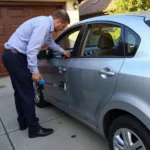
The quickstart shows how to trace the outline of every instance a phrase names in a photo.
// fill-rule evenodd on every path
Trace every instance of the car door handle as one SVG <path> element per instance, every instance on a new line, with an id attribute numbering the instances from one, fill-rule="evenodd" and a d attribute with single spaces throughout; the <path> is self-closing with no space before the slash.
<path id="1" fill-rule="evenodd" d="M 101 70 L 100 73 L 101 75 L 105 75 L 109 77 L 111 77 L 115 75 L 115 73 L 107 70 Z"/>
<path id="2" fill-rule="evenodd" d="M 62 74 L 62 72 L 66 72 L 68 70 L 64 67 L 59 67 L 59 73 Z"/>

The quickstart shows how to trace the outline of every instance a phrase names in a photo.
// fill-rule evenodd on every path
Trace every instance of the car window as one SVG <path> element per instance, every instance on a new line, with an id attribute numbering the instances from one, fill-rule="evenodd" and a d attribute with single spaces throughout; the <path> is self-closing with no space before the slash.
<path id="1" fill-rule="evenodd" d="M 63 49 L 68 50 L 71 52 L 73 49 L 77 38 L 79 34 L 79 30 L 80 32 L 79 28 L 78 30 L 72 31 L 72 32 L 65 35 L 63 35 L 65 36 L 61 38 L 61 39 L 57 44 L 61 46 Z"/>
<path id="2" fill-rule="evenodd" d="M 72 29 L 63 35 L 62 36 L 57 42 L 57 44 L 63 48 L 63 49 L 68 51 L 72 54 L 72 52 L 73 52 L 76 41 L 80 32 L 81 27 L 77 27 L 77 28 Z M 52 58 L 62 58 L 65 56 L 63 55 L 59 52 L 52 52 Z M 74 55 L 70 55 L 72 56 Z"/>
<path id="3" fill-rule="evenodd" d="M 81 55 L 85 57 L 88 56 L 94 57 L 111 56 L 117 56 L 117 54 L 119 50 L 121 34 L 121 27 L 119 26 L 114 25 L 110 24 L 91 24 L 93 25 L 89 25 L 89 30 L 87 34 L 83 48 L 82 53 Z"/>
<path id="4" fill-rule="evenodd" d="M 111 34 L 114 44 L 115 44 L 115 43 L 119 38 L 121 34 L 121 28 L 120 27 L 116 27 L 115 25 L 115 27 L 113 26 L 111 27 L 107 27 L 102 29 L 102 31 L 105 31 Z"/>
<path id="5" fill-rule="evenodd" d="M 139 46 L 140 42 L 140 37 L 137 35 L 139 34 L 137 34 L 132 30 L 130 28 L 126 27 L 125 30 L 125 44 L 126 52 L 126 56 L 134 56 Z"/>

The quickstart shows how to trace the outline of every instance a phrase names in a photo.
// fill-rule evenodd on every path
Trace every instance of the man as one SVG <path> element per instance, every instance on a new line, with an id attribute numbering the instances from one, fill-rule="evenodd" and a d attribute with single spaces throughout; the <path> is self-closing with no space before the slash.
<path id="1" fill-rule="evenodd" d="M 23 23 L 12 35 L 9 40 L 5 43 L 4 47 L 5 47 L 4 51 L 2 55 L 2 60 L 4 65 L 8 71 L 11 79 L 13 88 L 15 92 L 14 93 L 16 109 L 18 114 L 18 118 L 17 118 L 20 128 L 20 130 L 24 130 L 28 127 L 29 138 L 33 138 L 39 136 L 45 136 L 53 133 L 53 129 L 47 129 L 43 128 L 39 125 L 38 120 L 35 113 L 35 107 L 34 103 L 35 93 L 33 85 L 33 81 L 38 82 L 42 77 L 38 69 L 37 62 L 37 55 L 42 45 L 47 44 L 49 48 L 50 48 L 63 54 L 68 57 L 70 56 L 70 53 L 64 50 L 53 41 L 52 36 L 52 32 L 57 32 L 62 30 L 70 23 L 70 19 L 66 11 L 62 10 L 56 10 L 52 16 L 41 16 L 30 19 Z"/>

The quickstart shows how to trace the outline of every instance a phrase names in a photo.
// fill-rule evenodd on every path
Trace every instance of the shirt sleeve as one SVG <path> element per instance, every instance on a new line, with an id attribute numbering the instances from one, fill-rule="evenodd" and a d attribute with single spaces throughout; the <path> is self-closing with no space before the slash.
<path id="1" fill-rule="evenodd" d="M 37 61 L 37 55 L 39 52 L 44 42 L 46 34 L 47 34 L 47 26 L 44 24 L 41 23 L 37 24 L 34 28 L 29 42 L 27 48 L 27 54 L 28 68 L 29 68 L 31 73 L 36 74 L 34 73 L 39 73 Z"/>
<path id="2" fill-rule="evenodd" d="M 55 43 L 52 37 L 52 34 L 50 34 L 47 41 L 46 42 L 47 46 L 51 49 L 55 51 L 60 52 L 62 53 L 64 50 L 64 49 L 60 47 L 60 46 Z"/>

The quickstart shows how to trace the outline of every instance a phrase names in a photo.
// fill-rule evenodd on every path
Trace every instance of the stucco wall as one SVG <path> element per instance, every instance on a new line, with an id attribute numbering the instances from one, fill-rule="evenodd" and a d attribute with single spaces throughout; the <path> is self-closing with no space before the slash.
<path id="1" fill-rule="evenodd" d="M 75 10 L 73 6 L 73 3 L 75 3 L 71 1 L 67 1 L 66 4 L 66 9 L 69 15 L 71 20 L 71 24 L 70 25 L 79 21 L 79 10 L 77 9 Z"/>

